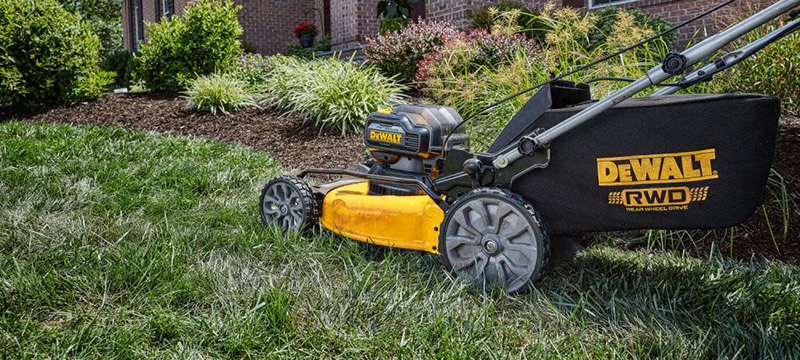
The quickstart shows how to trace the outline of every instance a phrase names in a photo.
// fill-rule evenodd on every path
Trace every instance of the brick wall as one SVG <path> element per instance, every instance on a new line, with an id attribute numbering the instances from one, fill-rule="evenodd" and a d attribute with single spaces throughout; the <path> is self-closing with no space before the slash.
<path id="1" fill-rule="evenodd" d="M 321 27 L 323 22 L 321 13 L 310 10 L 318 6 L 322 10 L 323 0 L 232 0 L 243 7 L 238 16 L 240 22 L 244 29 L 242 40 L 256 47 L 259 52 L 265 54 L 273 54 L 284 51 L 289 44 L 294 40 L 293 27 L 306 18 Z M 130 51 L 132 45 L 130 28 L 131 24 L 129 16 L 131 0 L 123 0 L 123 32 L 125 48 Z M 161 0 L 142 0 L 143 18 L 145 22 L 156 22 L 156 4 Z M 175 14 L 181 16 L 186 8 L 198 0 L 175 0 Z M 145 28 L 145 41 L 147 38 L 147 32 Z"/>
<path id="2" fill-rule="evenodd" d="M 379 20 L 376 13 L 377 4 L 379 0 L 331 0 L 331 22 L 332 26 L 331 41 L 333 49 L 340 49 L 357 44 L 366 37 L 374 35 L 378 33 L 378 24 Z"/>
<path id="3" fill-rule="evenodd" d="M 284 51 L 289 44 L 295 40 L 293 29 L 300 22 L 306 20 L 320 24 L 317 20 L 319 16 L 312 9 L 316 7 L 316 0 L 234 0 L 235 3 L 242 5 L 243 9 L 239 12 L 239 20 L 244 29 L 242 40 L 255 46 L 259 53 L 266 54 L 273 54 Z"/>

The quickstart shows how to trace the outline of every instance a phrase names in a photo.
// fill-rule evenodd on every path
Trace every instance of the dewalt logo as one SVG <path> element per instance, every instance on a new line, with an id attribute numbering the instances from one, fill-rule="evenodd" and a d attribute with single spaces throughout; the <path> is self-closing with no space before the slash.
<path id="1" fill-rule="evenodd" d="M 718 179 L 718 174 L 713 168 L 713 162 L 716 158 L 716 149 L 708 149 L 699 151 L 678 153 L 647 155 L 642 155 L 597 159 L 598 182 L 600 186 L 618 186 L 681 183 L 714 179 Z"/>
<path id="2" fill-rule="evenodd" d="M 396 144 L 402 144 L 402 134 L 398 133 L 386 132 L 381 131 L 371 130 L 369 134 L 370 140 L 389 143 Z"/>

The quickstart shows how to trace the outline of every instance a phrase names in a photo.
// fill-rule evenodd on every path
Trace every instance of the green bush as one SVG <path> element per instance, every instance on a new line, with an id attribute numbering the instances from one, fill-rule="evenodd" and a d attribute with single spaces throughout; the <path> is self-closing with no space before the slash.
<path id="1" fill-rule="evenodd" d="M 763 93 L 779 97 L 782 101 L 784 110 L 796 114 L 800 114 L 800 50 L 800 33 L 795 33 L 773 44 L 714 79 L 720 82 L 719 85 L 712 84 L 723 91 L 730 92 L 746 91 Z M 780 23 L 773 23 L 748 34 L 738 42 L 738 46 L 743 46 L 777 29 L 784 24 Z"/>
<path id="2" fill-rule="evenodd" d="M 189 90 L 184 93 L 189 102 L 188 107 L 192 110 L 211 113 L 215 115 L 219 112 L 226 114 L 240 109 L 246 106 L 255 105 L 254 97 L 247 89 L 247 83 L 231 75 L 215 73 L 211 75 L 200 76 L 193 81 Z"/>
<path id="3" fill-rule="evenodd" d="M 587 48 L 593 49 L 605 43 L 608 36 L 612 32 L 617 21 L 620 13 L 626 13 L 632 16 L 636 27 L 646 27 L 654 30 L 654 33 L 660 33 L 675 26 L 658 15 L 650 15 L 636 9 L 626 10 L 612 6 L 608 6 L 602 8 L 594 13 L 597 18 L 597 24 L 589 34 Z M 679 33 L 676 31 L 662 37 L 663 42 L 671 46 L 676 43 Z"/>
<path id="4" fill-rule="evenodd" d="M 81 15 L 82 18 L 89 23 L 93 33 L 99 37 L 102 46 L 101 57 L 104 59 L 123 49 L 122 18 L 122 8 L 120 0 L 57 0 L 67 11 Z"/>
<path id="5" fill-rule="evenodd" d="M 133 68 L 133 55 L 129 52 L 125 50 L 119 50 L 105 57 L 102 62 L 101 68 L 106 71 L 113 72 L 115 76 L 113 85 L 118 88 L 127 87 L 131 84 L 131 75 Z"/>
<path id="6" fill-rule="evenodd" d="M 227 72 L 233 69 L 243 52 L 240 40 L 243 30 L 236 16 L 241 7 L 233 4 L 230 0 L 201 0 L 188 8 L 181 18 L 175 17 L 164 20 L 160 23 L 148 23 L 149 40 L 142 48 L 140 55 L 135 58 L 134 81 L 142 81 L 152 92 L 176 92 L 184 89 L 198 76 L 211 74 L 217 72 Z"/>
<path id="7" fill-rule="evenodd" d="M 541 22 L 538 16 L 538 12 L 527 8 L 515 2 L 502 2 L 498 4 L 484 7 L 475 12 L 472 19 L 472 28 L 475 29 L 485 30 L 491 32 L 499 20 L 505 14 L 512 12 L 516 12 L 517 14 L 515 22 L 520 32 L 530 38 L 535 38 L 540 41 L 544 41 L 544 35 L 546 32 L 546 24 Z"/>
<path id="8" fill-rule="evenodd" d="M 12 0 L 0 0 L 0 107 L 35 109 L 47 106 L 66 104 L 99 97 L 111 82 L 113 75 L 99 69 L 100 40 L 91 31 L 89 24 L 81 20 L 80 16 L 66 11 L 54 0 L 25 1 Z"/>
<path id="9" fill-rule="evenodd" d="M 311 122 L 322 131 L 327 128 L 336 128 L 344 134 L 349 131 L 361 131 L 368 115 L 375 110 L 394 106 L 403 100 L 402 94 L 406 87 L 383 75 L 375 68 L 335 59 L 327 59 L 308 61 L 296 57 L 274 56 L 269 59 L 271 71 L 267 83 L 262 89 L 265 97 L 262 101 L 265 105 L 274 106 L 301 115 L 305 120 Z"/>
<path id="10" fill-rule="evenodd" d="M 390 19 L 384 19 L 380 20 L 379 25 L 379 34 L 384 35 L 388 33 L 400 31 L 402 29 L 408 26 L 410 22 L 407 18 L 392 18 Z"/>
<path id="11" fill-rule="evenodd" d="M 244 54 L 239 60 L 236 69 L 231 72 L 231 75 L 237 79 L 242 81 L 246 84 L 248 91 L 257 91 L 265 85 L 270 74 L 270 61 L 265 57 L 259 54 Z"/>

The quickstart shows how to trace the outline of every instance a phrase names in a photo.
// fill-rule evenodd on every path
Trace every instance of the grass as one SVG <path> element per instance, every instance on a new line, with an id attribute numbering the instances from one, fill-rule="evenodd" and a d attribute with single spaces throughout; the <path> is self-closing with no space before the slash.
<path id="1" fill-rule="evenodd" d="M 732 262 L 714 254 L 703 260 L 671 253 L 629 252 L 601 246 L 591 248 L 552 273 L 527 296 L 513 297 L 478 294 L 445 273 L 434 255 L 383 249 L 324 235 L 284 237 L 259 225 L 257 217 L 257 194 L 264 181 L 280 169 L 263 153 L 207 141 L 110 128 L 60 126 L 12 122 L 0 124 L 0 354 L 5 358 L 609 358 L 796 358 L 800 352 L 800 267 L 770 261 Z"/>

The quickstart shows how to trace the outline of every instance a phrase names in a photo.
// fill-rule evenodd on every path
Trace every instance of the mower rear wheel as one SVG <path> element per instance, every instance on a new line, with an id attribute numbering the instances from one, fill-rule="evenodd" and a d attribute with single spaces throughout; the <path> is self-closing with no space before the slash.
<path id="1" fill-rule="evenodd" d="M 293 176 L 280 176 L 270 180 L 263 189 L 260 197 L 259 210 L 261 220 L 267 226 L 275 225 L 284 233 L 294 230 L 299 230 L 308 225 L 313 225 L 317 223 L 318 219 L 317 205 L 313 197 L 312 188 L 302 180 Z"/>
<path id="2" fill-rule="evenodd" d="M 444 265 L 460 277 L 485 290 L 493 288 L 501 288 L 509 293 L 521 292 L 527 289 L 529 284 L 539 279 L 543 274 L 549 258 L 549 240 L 540 218 L 531 205 L 518 195 L 506 190 L 494 188 L 481 188 L 464 195 L 446 212 L 440 235 L 439 243 Z"/>

